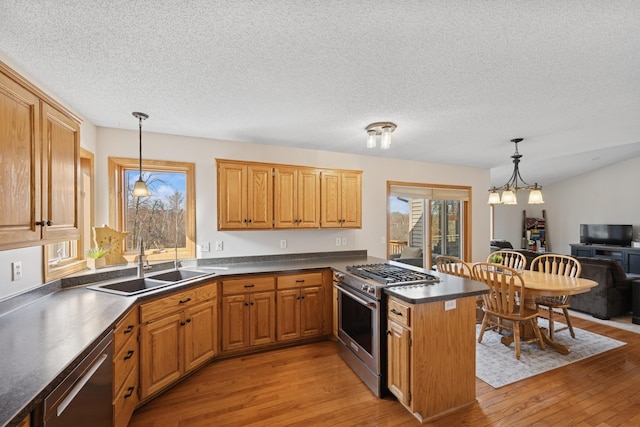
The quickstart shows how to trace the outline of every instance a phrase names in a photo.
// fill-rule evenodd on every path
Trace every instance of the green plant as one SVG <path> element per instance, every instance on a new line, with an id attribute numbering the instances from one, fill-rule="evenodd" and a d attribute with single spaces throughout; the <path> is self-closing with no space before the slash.
<path id="1" fill-rule="evenodd" d="M 93 258 L 96 259 L 104 257 L 108 252 L 108 250 L 100 247 L 93 247 L 88 249 L 86 254 L 89 258 Z"/>
<path id="2" fill-rule="evenodd" d="M 497 263 L 497 264 L 501 263 L 503 259 L 501 255 L 499 254 L 495 254 L 490 257 L 490 262 L 493 263 Z"/>

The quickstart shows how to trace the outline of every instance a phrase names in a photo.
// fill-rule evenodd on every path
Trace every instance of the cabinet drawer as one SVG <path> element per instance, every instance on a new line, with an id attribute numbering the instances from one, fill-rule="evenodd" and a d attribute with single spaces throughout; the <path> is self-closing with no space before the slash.
<path id="1" fill-rule="evenodd" d="M 216 296 L 216 283 L 211 283 L 206 285 L 169 295 L 153 301 L 140 305 L 140 317 L 141 323 L 146 323 L 165 316 L 179 311 L 203 301 L 210 299 Z"/>
<path id="2" fill-rule="evenodd" d="M 113 403 L 114 419 L 114 426 L 127 426 L 134 410 L 139 401 L 138 392 L 138 370 L 136 365 L 128 375 L 120 391 L 116 396 Z"/>
<path id="3" fill-rule="evenodd" d="M 277 285 L 278 289 L 285 289 L 302 287 L 309 286 L 318 286 L 322 285 L 322 272 L 315 272 L 313 273 L 307 273 L 290 275 L 280 276 L 277 277 Z"/>
<path id="4" fill-rule="evenodd" d="M 225 295 L 242 293 L 267 291 L 275 289 L 275 278 L 272 276 L 263 277 L 247 277 L 238 279 L 222 280 L 222 293 Z"/>
<path id="5" fill-rule="evenodd" d="M 388 319 L 392 320 L 397 323 L 403 325 L 407 327 L 411 327 L 410 317 L 410 313 L 411 309 L 407 306 L 400 303 L 394 300 L 390 299 L 388 302 L 388 306 L 387 315 Z"/>
<path id="6" fill-rule="evenodd" d="M 120 391 L 126 380 L 128 375 L 134 367 L 138 365 L 139 352 L 138 341 L 134 339 L 128 341 L 124 347 L 119 352 L 115 354 L 113 362 L 114 364 L 114 390 L 116 394 Z"/>
<path id="7" fill-rule="evenodd" d="M 114 353 L 118 353 L 130 338 L 137 336 L 138 331 L 138 309 L 133 309 L 115 326 L 114 339 Z"/>

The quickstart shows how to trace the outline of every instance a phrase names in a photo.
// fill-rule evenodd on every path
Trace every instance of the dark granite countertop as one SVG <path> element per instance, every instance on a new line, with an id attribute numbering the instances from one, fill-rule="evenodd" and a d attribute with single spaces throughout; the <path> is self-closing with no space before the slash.
<path id="1" fill-rule="evenodd" d="M 90 350 L 124 315 L 136 303 L 199 284 L 203 281 L 227 276 L 266 273 L 271 274 L 326 268 L 343 270 L 346 265 L 381 262 L 385 260 L 366 256 L 366 250 L 336 253 L 297 254 L 226 259 L 202 259 L 182 262 L 184 268 L 194 267 L 214 274 L 185 284 L 173 285 L 139 295 L 128 297 L 87 289 L 84 285 L 128 274 L 129 279 L 135 272 L 135 267 L 94 274 L 83 274 L 53 282 L 30 292 L 0 302 L 0 426 L 17 424 L 51 392 Z"/>
<path id="2" fill-rule="evenodd" d="M 484 283 L 447 274 L 430 271 L 429 273 L 440 277 L 441 281 L 437 283 L 413 285 L 395 286 L 384 289 L 385 293 L 409 303 L 414 304 L 420 304 L 480 295 L 488 293 L 488 287 Z"/>

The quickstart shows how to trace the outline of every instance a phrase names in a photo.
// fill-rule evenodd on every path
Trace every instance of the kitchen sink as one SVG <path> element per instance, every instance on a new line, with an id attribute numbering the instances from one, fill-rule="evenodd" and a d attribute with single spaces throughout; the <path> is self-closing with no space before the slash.
<path id="1" fill-rule="evenodd" d="M 202 276 L 209 273 L 202 272 L 198 271 L 184 270 L 178 269 L 180 270 L 172 270 L 156 274 L 153 274 L 149 276 L 150 279 L 167 281 L 171 282 L 175 282 L 194 278 Z"/>
<path id="2" fill-rule="evenodd" d="M 142 278 L 131 278 L 120 280 L 112 280 L 105 283 L 100 283 L 88 286 L 87 288 L 90 289 L 114 294 L 128 296 L 135 295 L 163 287 L 169 286 L 184 281 L 207 275 L 211 275 L 216 274 L 201 271 L 183 270 L 172 270 L 161 272 Z"/>
<path id="3" fill-rule="evenodd" d="M 124 295 L 134 295 L 153 289 L 173 284 L 175 282 L 172 282 L 150 278 L 135 278 L 121 281 L 99 284 L 88 286 L 89 289 Z"/>

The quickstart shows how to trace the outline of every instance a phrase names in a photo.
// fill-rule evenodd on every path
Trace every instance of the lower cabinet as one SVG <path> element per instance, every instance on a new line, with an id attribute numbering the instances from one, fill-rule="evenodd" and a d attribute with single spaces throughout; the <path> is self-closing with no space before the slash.
<path id="1" fill-rule="evenodd" d="M 471 405 L 475 402 L 475 313 L 476 297 L 472 296 L 449 301 L 438 301 L 420 304 L 411 304 L 389 296 L 387 311 L 388 388 L 407 409 L 421 422 L 431 421 L 451 411 Z"/>
<path id="2" fill-rule="evenodd" d="M 254 346 L 269 344 L 275 342 L 275 278 L 271 276 L 265 276 L 253 277 L 249 276 L 244 278 L 223 280 L 222 285 L 222 351 L 231 351 L 244 349 Z"/>
<path id="3" fill-rule="evenodd" d="M 135 408 L 139 402 L 139 347 L 138 336 L 139 332 L 138 319 L 138 311 L 135 307 L 116 325 L 114 332 L 113 383 L 113 418 L 115 427 L 127 425 Z"/>
<path id="4" fill-rule="evenodd" d="M 194 289 L 181 292 L 140 305 L 141 326 L 140 331 L 140 379 L 141 399 L 144 399 L 171 384 L 187 372 L 210 359 L 217 354 L 217 335 L 216 284 L 212 283 Z"/>
<path id="5" fill-rule="evenodd" d="M 277 276 L 277 331 L 278 341 L 286 341 L 323 335 L 324 323 L 324 290 L 321 272 L 281 276 Z"/>

